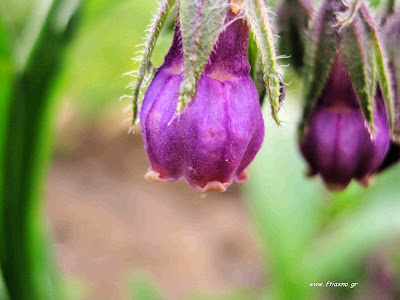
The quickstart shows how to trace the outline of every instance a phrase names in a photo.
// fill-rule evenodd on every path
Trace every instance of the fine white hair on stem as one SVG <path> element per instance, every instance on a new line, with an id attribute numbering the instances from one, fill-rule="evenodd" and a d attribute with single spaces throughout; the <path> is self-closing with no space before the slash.
<path id="1" fill-rule="evenodd" d="M 120 97 L 119 100 L 120 103 L 125 100 L 132 100 L 133 98 L 133 96 L 131 95 L 124 95 Z"/>
<path id="2" fill-rule="evenodd" d="M 136 78 L 137 77 L 139 72 L 137 71 L 139 70 L 133 70 L 122 74 L 123 77 L 127 76 Z"/>
<path id="3" fill-rule="evenodd" d="M 130 117 L 126 118 L 124 121 L 123 120 L 121 124 L 123 124 L 121 125 L 128 123 L 126 122 L 131 122 L 132 121 L 132 117 Z"/>
<path id="4" fill-rule="evenodd" d="M 131 125 L 128 130 L 128 134 L 136 134 L 140 132 L 140 125 L 137 123 L 135 123 Z"/>
<path id="5" fill-rule="evenodd" d="M 125 114 L 133 109 L 133 104 L 132 103 L 128 105 L 123 109 L 123 114 Z"/>
<path id="6" fill-rule="evenodd" d="M 176 0 L 165 0 L 158 2 L 159 10 L 154 16 L 152 21 L 149 26 L 145 30 L 146 37 L 143 39 L 143 43 L 135 46 L 137 48 L 136 55 L 132 59 L 135 63 L 139 65 L 137 70 L 127 72 L 122 76 L 129 76 L 135 79 L 124 88 L 132 90 L 132 104 L 127 111 L 133 110 L 132 123 L 136 122 L 137 115 L 140 108 L 142 99 L 144 95 L 144 89 L 148 86 L 149 82 L 154 74 L 153 67 L 151 63 L 151 59 L 156 42 L 161 31 Z"/>
<path id="7" fill-rule="evenodd" d="M 275 59 L 288 59 L 292 57 L 289 55 L 290 56 L 286 55 L 280 55 L 275 57 L 277 58 Z"/>

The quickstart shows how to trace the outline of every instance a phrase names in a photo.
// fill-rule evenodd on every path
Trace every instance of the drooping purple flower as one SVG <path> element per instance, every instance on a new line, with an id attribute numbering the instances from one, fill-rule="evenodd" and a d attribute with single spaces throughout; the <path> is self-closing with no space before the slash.
<path id="1" fill-rule="evenodd" d="M 180 114 L 176 115 L 176 110 L 184 68 L 180 28 L 178 23 L 172 45 L 163 64 L 157 72 L 146 93 L 140 115 L 140 122 L 146 150 L 151 166 L 145 178 L 163 182 L 175 181 L 183 178 L 191 185 L 203 191 L 225 191 L 232 181 L 243 182 L 247 179 L 245 169 L 253 159 L 260 148 L 264 137 L 264 126 L 256 88 L 250 76 L 250 68 L 247 57 L 249 30 L 245 21 L 240 19 L 233 22 L 222 32 L 198 83 L 196 96 Z"/>
<path id="2" fill-rule="evenodd" d="M 310 168 L 310 175 L 320 174 L 327 186 L 332 189 L 344 189 L 353 178 L 364 184 L 368 184 L 370 178 L 382 162 L 388 150 L 390 141 L 390 128 L 384 103 L 379 89 L 375 96 L 374 121 L 374 135 L 370 134 L 356 94 L 346 67 L 339 52 L 336 57 L 329 76 L 324 88 L 310 117 L 306 131 L 300 142 L 300 149 Z"/>

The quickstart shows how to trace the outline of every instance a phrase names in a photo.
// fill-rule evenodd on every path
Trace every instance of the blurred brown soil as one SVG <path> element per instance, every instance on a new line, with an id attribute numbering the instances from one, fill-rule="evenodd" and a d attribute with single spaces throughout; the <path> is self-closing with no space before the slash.
<path id="1" fill-rule="evenodd" d="M 55 245 L 60 266 L 64 273 L 82 281 L 88 291 L 87 299 L 125 299 L 129 274 L 136 270 L 148 270 L 165 299 L 180 299 L 194 291 L 226 291 L 240 287 L 261 288 L 263 283 L 262 267 L 258 243 L 247 216 L 244 202 L 235 183 L 226 193 L 214 193 L 203 195 L 182 182 L 171 184 L 146 183 L 143 176 L 148 166 L 140 134 L 129 135 L 118 119 L 100 123 L 85 129 L 71 128 L 58 132 L 56 154 L 50 169 L 47 190 L 47 211 L 54 235 Z"/>

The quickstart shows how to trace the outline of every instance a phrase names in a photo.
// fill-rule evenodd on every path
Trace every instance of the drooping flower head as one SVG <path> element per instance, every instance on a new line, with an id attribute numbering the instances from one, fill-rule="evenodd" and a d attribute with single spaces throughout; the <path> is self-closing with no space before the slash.
<path id="1" fill-rule="evenodd" d="M 256 18 L 249 17 L 266 8 L 258 2 L 248 1 L 201 0 L 196 2 L 181 1 L 173 42 L 163 64 L 156 72 L 144 95 L 143 103 L 138 103 L 136 107 L 140 109 L 140 123 L 146 151 L 150 161 L 150 171 L 145 175 L 147 179 L 163 182 L 175 181 L 183 178 L 191 185 L 203 191 L 224 191 L 233 181 L 242 182 L 248 179 L 245 170 L 261 147 L 264 136 L 264 125 L 256 87 L 250 75 L 251 68 L 248 58 L 249 27 L 265 30 L 265 24 Z M 275 119 L 280 100 L 284 97 L 279 93 L 283 85 L 280 75 L 275 70 L 276 66 L 269 64 L 265 71 L 270 73 L 265 77 L 269 82 L 269 98 Z M 261 57 L 274 60 L 274 53 L 265 53 L 261 52 Z M 262 38 L 269 37 L 270 31 L 265 34 L 261 33 Z M 138 91 L 143 87 L 139 84 Z M 260 33 L 254 35 L 259 37 Z"/>
<path id="2" fill-rule="evenodd" d="M 366 7 L 362 4 L 357 14 L 344 22 L 341 27 L 337 20 L 337 14 L 342 18 L 346 11 L 342 2 L 338 0 L 326 0 L 322 6 L 314 21 L 312 32 L 314 39 L 311 59 L 307 75 L 309 79 L 306 88 L 306 103 L 302 122 L 300 126 L 300 149 L 309 166 L 309 175 L 320 174 L 328 188 L 341 190 L 347 186 L 353 178 L 365 185 L 369 184 L 371 176 L 379 167 L 388 151 L 390 139 L 390 116 L 387 104 L 391 103 L 390 90 L 383 53 L 375 52 L 374 45 L 380 46 L 377 32 L 372 19 L 369 15 Z M 376 85 L 375 71 L 378 75 L 380 84 Z"/>
<path id="3" fill-rule="evenodd" d="M 221 33 L 214 51 L 199 81 L 195 98 L 179 116 L 175 116 L 180 87 L 183 77 L 183 54 L 179 24 L 176 30 L 174 41 L 163 65 L 157 72 L 145 95 L 140 117 L 145 146 L 152 168 L 145 177 L 159 181 L 173 181 L 184 177 L 188 183 L 204 191 L 215 190 L 224 191 L 234 179 L 240 183 L 248 178 L 244 170 L 261 147 L 264 135 L 264 126 L 256 89 L 249 74 L 250 68 L 247 58 L 248 27 L 243 20 L 236 20 Z"/>
<path id="4" fill-rule="evenodd" d="M 382 97 L 380 92 L 376 94 L 374 112 L 374 135 L 372 136 L 368 129 L 356 94 L 352 85 L 350 77 L 340 53 L 335 60 L 329 77 L 308 122 L 308 127 L 300 143 L 301 152 L 307 161 L 310 169 L 309 174 L 314 175 L 319 173 L 329 188 L 334 189 L 344 189 L 353 178 L 364 184 L 368 184 L 371 175 L 379 166 L 387 153 L 390 137 L 389 124 Z"/>

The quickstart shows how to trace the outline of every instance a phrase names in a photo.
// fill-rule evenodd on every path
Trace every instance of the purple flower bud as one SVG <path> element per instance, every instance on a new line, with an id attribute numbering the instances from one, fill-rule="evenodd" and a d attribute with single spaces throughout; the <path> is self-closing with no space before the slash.
<path id="1" fill-rule="evenodd" d="M 236 20 L 222 32 L 198 83 L 196 96 L 180 114 L 175 114 L 183 75 L 183 52 L 179 22 L 176 28 L 173 42 L 163 64 L 157 72 L 145 95 L 140 117 L 140 121 L 146 150 L 151 166 L 145 178 L 163 182 L 176 181 L 183 177 L 191 185 L 203 191 L 225 191 L 234 179 L 238 182 L 244 182 L 247 178 L 245 169 L 253 159 L 260 148 L 264 137 L 264 126 L 256 88 L 249 74 L 250 68 L 247 57 L 249 30 L 244 20 Z"/>
<path id="2" fill-rule="evenodd" d="M 388 150 L 390 139 L 390 128 L 384 103 L 379 89 L 375 96 L 374 121 L 374 134 L 371 136 L 348 72 L 339 52 L 332 67 L 329 77 L 308 122 L 308 126 L 300 143 L 300 149 L 310 168 L 310 175 L 320 174 L 328 188 L 341 190 L 345 188 L 350 182 L 354 178 L 367 185 L 371 176 L 380 165 Z"/>

